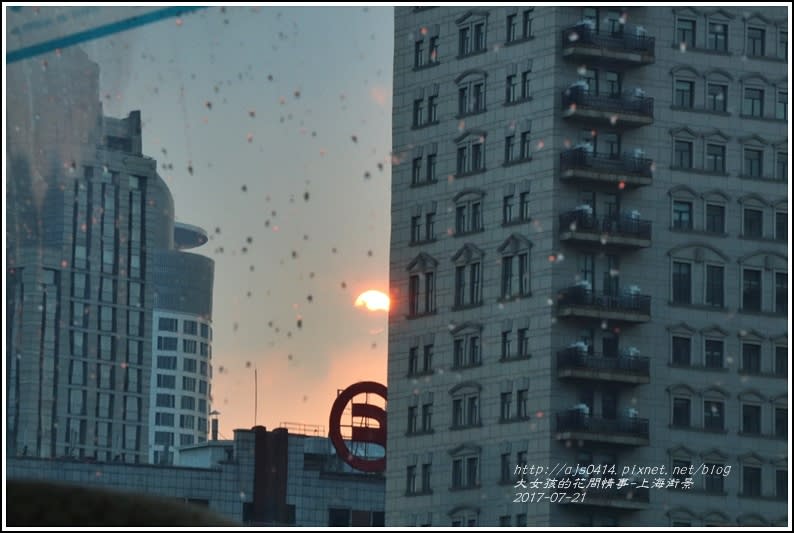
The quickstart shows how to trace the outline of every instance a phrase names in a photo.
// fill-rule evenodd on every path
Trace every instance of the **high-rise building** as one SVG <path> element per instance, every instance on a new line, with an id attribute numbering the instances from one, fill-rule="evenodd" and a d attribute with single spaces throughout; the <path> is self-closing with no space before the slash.
<path id="1" fill-rule="evenodd" d="M 786 7 L 488 7 L 395 7 L 392 207 L 386 525 L 583 526 L 786 525 L 788 406 L 788 20 Z M 542 468 L 516 473 L 524 464 Z"/>
<path id="2" fill-rule="evenodd" d="M 156 161 L 142 153 L 140 112 L 134 111 L 122 120 L 103 116 L 99 99 L 99 70 L 80 49 L 68 48 L 50 59 L 20 62 L 8 67 L 8 107 L 7 286 L 7 438 L 9 455 L 41 457 L 85 457 L 103 461 L 146 462 L 151 455 L 150 403 L 156 399 L 151 382 L 155 380 L 153 339 L 158 337 L 152 321 L 165 313 L 178 312 L 202 322 L 202 332 L 210 323 L 213 261 L 179 251 L 179 235 L 196 231 L 174 226 L 173 198 L 156 169 Z M 197 410 L 210 389 L 195 397 Z M 196 364 L 196 381 L 210 379 L 199 375 L 203 366 Z"/>

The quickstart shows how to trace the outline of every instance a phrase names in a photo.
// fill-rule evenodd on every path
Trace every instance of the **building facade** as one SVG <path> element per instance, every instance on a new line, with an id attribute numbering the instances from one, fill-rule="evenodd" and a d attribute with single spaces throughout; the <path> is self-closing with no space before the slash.
<path id="1" fill-rule="evenodd" d="M 181 253 L 176 249 L 173 200 L 166 184 L 156 172 L 156 161 L 142 153 L 141 120 L 138 110 L 122 120 L 103 116 L 99 99 L 99 69 L 80 49 L 70 48 L 44 67 L 36 61 L 20 62 L 8 67 L 8 158 L 9 162 L 7 231 L 7 432 L 9 456 L 56 457 L 82 457 L 143 463 L 151 456 L 150 407 L 153 362 L 154 312 L 158 292 L 168 293 L 157 309 L 199 314 L 208 325 L 211 311 L 212 260 L 194 255 L 192 276 L 201 281 L 200 295 L 183 302 L 174 297 L 182 279 L 193 279 L 185 273 L 163 268 L 177 263 L 168 258 Z"/>
<path id="2" fill-rule="evenodd" d="M 386 525 L 431 525 L 670 526 L 787 524 L 788 473 L 788 21 L 786 8 L 598 7 L 396 7 L 395 12 L 392 207 Z M 565 474 L 558 467 L 584 465 L 578 483 L 590 486 L 581 502 L 548 494 Z M 545 470 L 523 476 L 530 488 L 521 488 L 515 467 L 534 464 Z M 650 474 L 620 475 L 634 467 L 665 467 Z"/>
<path id="3" fill-rule="evenodd" d="M 261 426 L 248 430 L 234 430 L 234 440 L 213 440 L 181 448 L 173 465 L 128 464 L 22 457 L 9 458 L 6 464 L 8 479 L 47 480 L 159 496 L 203 506 L 234 522 L 250 526 L 382 526 L 384 521 L 384 496 L 385 482 L 382 474 L 367 474 L 354 471 L 338 458 L 328 438 L 289 433 L 286 429 L 267 430 Z"/>

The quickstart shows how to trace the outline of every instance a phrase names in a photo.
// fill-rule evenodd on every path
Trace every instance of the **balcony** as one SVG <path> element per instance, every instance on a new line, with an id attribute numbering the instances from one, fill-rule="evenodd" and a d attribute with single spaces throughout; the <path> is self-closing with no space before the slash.
<path id="1" fill-rule="evenodd" d="M 650 359 L 646 357 L 632 356 L 598 356 L 581 351 L 577 347 L 573 347 L 557 352 L 557 374 L 559 378 L 565 378 L 614 382 L 634 385 L 641 384 L 646 384 L 650 382 Z"/>
<path id="2" fill-rule="evenodd" d="M 575 440 L 632 446 L 647 446 L 649 442 L 649 423 L 648 419 L 632 417 L 626 417 L 611 419 L 590 416 L 579 410 L 569 410 L 556 414 L 556 439 L 561 440 Z"/>
<path id="3" fill-rule="evenodd" d="M 563 57 L 582 62 L 592 63 L 594 59 L 607 66 L 611 65 L 625 67 L 649 65 L 655 62 L 655 41 L 653 37 L 626 32 L 617 33 L 607 32 L 599 32 L 585 24 L 580 24 L 562 31 L 562 41 Z"/>
<path id="4" fill-rule="evenodd" d="M 576 148 L 560 153 L 560 170 L 562 179 L 578 182 L 589 185 L 598 184 L 631 188 L 652 184 L 653 168 L 653 161 L 647 158 L 632 156 L 625 154 L 610 156 L 599 154 L 595 154 L 583 148 Z"/>
<path id="5" fill-rule="evenodd" d="M 606 217 L 598 217 L 586 210 L 578 209 L 564 213 L 559 217 L 560 225 L 560 241 L 590 244 L 596 243 L 609 248 L 644 248 L 651 245 L 651 222 L 639 219 L 628 214 Z"/>
<path id="6" fill-rule="evenodd" d="M 592 93 L 583 85 L 574 84 L 562 93 L 562 116 L 566 119 L 579 121 L 590 125 L 601 126 L 608 125 L 614 128 L 633 128 L 652 124 L 654 117 L 654 102 L 653 98 L 631 94 L 605 95 L 597 95 Z"/>
<path id="7" fill-rule="evenodd" d="M 558 295 L 558 317 L 572 317 L 605 320 L 613 320 L 634 323 L 643 323 L 650 321 L 651 300 L 650 296 L 638 294 L 626 294 L 616 295 L 597 292 L 582 286 L 574 286 L 561 291 Z"/>

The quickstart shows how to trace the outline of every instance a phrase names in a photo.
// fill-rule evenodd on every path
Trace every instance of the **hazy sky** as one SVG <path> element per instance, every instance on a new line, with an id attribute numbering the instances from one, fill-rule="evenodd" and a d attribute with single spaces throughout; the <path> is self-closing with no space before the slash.
<path id="1" fill-rule="evenodd" d="M 393 35 L 393 8 L 333 7 L 214 7 L 177 19 L 170 19 L 82 46 L 100 66 L 102 99 L 106 115 L 119 117 L 139 108 L 143 116 L 144 154 L 154 157 L 174 196 L 177 220 L 205 227 L 212 239 L 198 251 L 215 259 L 213 366 L 213 407 L 221 412 L 221 434 L 231 438 L 233 428 L 249 428 L 254 424 L 254 366 L 259 370 L 258 423 L 273 428 L 283 421 L 327 425 L 328 414 L 337 390 L 363 379 L 386 382 L 387 314 L 353 307 L 356 296 L 368 288 L 388 292 L 390 205 L 391 94 Z"/>

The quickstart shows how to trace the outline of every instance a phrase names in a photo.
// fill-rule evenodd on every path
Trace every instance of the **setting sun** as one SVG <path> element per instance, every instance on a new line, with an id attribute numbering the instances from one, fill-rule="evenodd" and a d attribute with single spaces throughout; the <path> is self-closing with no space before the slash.
<path id="1" fill-rule="evenodd" d="M 359 295 L 355 302 L 356 307 L 366 306 L 367 309 L 371 311 L 377 311 L 379 310 L 388 311 L 390 302 L 389 297 L 385 294 L 376 290 L 368 290 Z"/>

